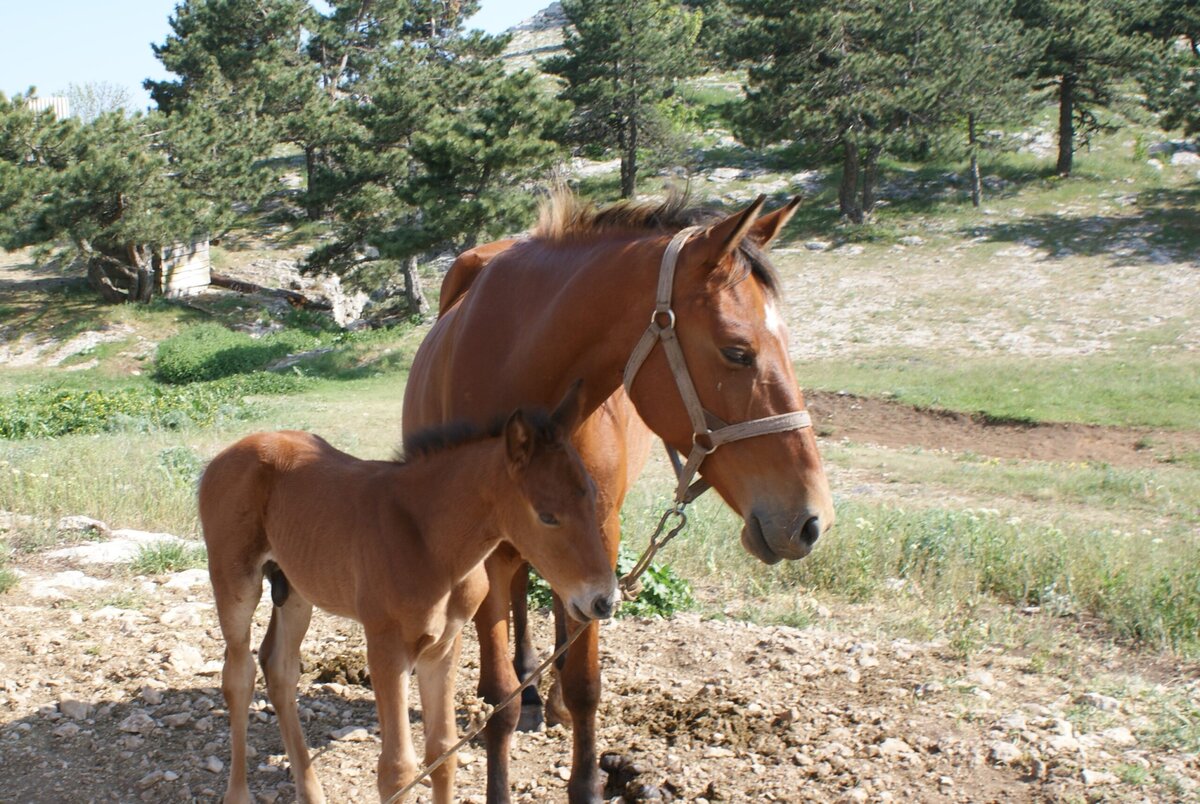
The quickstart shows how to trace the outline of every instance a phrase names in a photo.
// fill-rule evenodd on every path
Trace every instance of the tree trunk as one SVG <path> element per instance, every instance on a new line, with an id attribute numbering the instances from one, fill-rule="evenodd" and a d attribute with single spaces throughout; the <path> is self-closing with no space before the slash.
<path id="1" fill-rule="evenodd" d="M 1077 80 L 1073 74 L 1067 74 L 1061 77 L 1060 90 L 1059 133 L 1058 157 L 1056 167 L 1057 174 L 1062 177 L 1067 177 L 1071 174 L 1073 160 L 1074 116 L 1075 92 Z"/>
<path id="2" fill-rule="evenodd" d="M 979 148 L 976 129 L 976 118 L 974 113 L 969 113 L 968 118 L 968 139 L 970 155 L 970 182 L 972 202 L 975 208 L 980 207 L 982 196 L 982 186 L 978 160 L 978 152 Z"/>
<path id="3" fill-rule="evenodd" d="M 94 257 L 87 260 L 87 272 L 89 283 L 101 296 L 106 303 L 117 304 L 128 301 L 128 295 L 114 284 L 104 268 L 101 257 Z"/>
<path id="4" fill-rule="evenodd" d="M 843 142 L 844 155 L 842 176 L 839 188 L 839 206 L 840 214 L 854 223 L 863 223 L 863 212 L 858 202 L 859 156 L 858 146 L 850 142 Z"/>
<path id="5" fill-rule="evenodd" d="M 866 157 L 863 163 L 862 172 L 863 176 L 862 189 L 862 201 L 861 218 L 864 222 L 873 211 L 877 198 L 878 163 L 882 148 L 874 146 L 867 150 Z"/>
<path id="6" fill-rule="evenodd" d="M 408 258 L 403 273 L 405 283 L 404 292 L 411 312 L 423 319 L 428 315 L 429 306 L 422 290 L 418 270 L 418 261 L 415 255 Z"/>
<path id="7" fill-rule="evenodd" d="M 625 199 L 633 199 L 636 193 L 637 159 L 638 135 L 636 121 L 632 121 L 630 126 L 629 135 L 624 148 L 621 159 L 621 197 Z"/>
<path id="8" fill-rule="evenodd" d="M 306 168 L 306 182 L 304 204 L 307 217 L 313 221 L 320 220 L 323 216 L 325 211 L 323 206 L 314 201 L 314 187 L 316 183 L 316 174 L 320 159 L 320 156 L 315 147 L 307 145 L 304 148 Z"/>

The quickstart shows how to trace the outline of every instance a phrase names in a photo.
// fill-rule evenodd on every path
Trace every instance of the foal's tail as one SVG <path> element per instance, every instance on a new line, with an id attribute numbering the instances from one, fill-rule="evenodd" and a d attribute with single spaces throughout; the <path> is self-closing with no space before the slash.
<path id="1" fill-rule="evenodd" d="M 275 561 L 269 560 L 264 564 L 263 572 L 270 584 L 272 601 L 274 606 L 279 608 L 283 607 L 287 600 L 290 592 L 290 586 L 285 574 Z"/>

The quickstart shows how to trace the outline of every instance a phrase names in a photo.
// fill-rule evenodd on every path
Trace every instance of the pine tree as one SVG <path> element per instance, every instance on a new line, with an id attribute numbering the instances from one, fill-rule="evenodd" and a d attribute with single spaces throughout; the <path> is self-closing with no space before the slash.
<path id="1" fill-rule="evenodd" d="M 410 38 L 394 41 L 353 85 L 359 102 L 348 107 L 348 134 L 329 151 L 329 168 L 320 185 L 335 221 L 336 239 L 316 251 L 307 262 L 307 270 L 331 270 L 363 282 L 383 274 L 402 273 L 412 312 L 420 313 L 415 260 L 431 249 L 459 246 L 514 231 L 528 223 L 532 211 L 528 187 L 544 174 L 560 154 L 550 135 L 564 125 L 566 108 L 537 85 L 534 75 L 523 72 L 508 75 L 499 59 L 505 40 L 481 35 L 462 36 L 459 24 L 422 25 L 423 15 L 404 27 Z"/>
<path id="2" fill-rule="evenodd" d="M 542 66 L 547 72 L 561 76 L 566 84 L 559 97 L 572 102 L 576 109 L 568 130 L 568 139 L 575 144 L 593 144 L 616 150 L 621 158 L 621 197 L 628 198 L 635 196 L 640 151 L 654 148 L 663 142 L 669 127 L 667 110 L 678 101 L 673 95 L 677 81 L 698 68 L 695 46 L 701 23 L 701 14 L 687 11 L 678 3 L 667 0 L 563 0 L 563 9 L 571 24 L 565 41 L 566 55 L 547 60 Z"/>
<path id="3" fill-rule="evenodd" d="M 939 11 L 945 25 L 937 26 L 935 35 L 923 39 L 919 46 L 927 52 L 927 58 L 941 62 L 942 86 L 936 90 L 951 124 L 965 126 L 972 202 L 978 208 L 982 199 L 982 181 L 979 168 L 979 154 L 990 144 L 979 134 L 982 126 L 1011 124 L 1026 118 L 1032 111 L 1034 95 L 1029 77 L 1036 56 L 1044 46 L 1044 38 L 1039 32 L 1027 30 L 1013 14 L 1014 0 L 942 0 Z"/>
<path id="4" fill-rule="evenodd" d="M 1149 54 L 1144 38 L 1131 32 L 1140 17 L 1137 0 L 1017 0 L 1014 13 L 1028 28 L 1045 33 L 1045 44 L 1038 58 L 1036 72 L 1043 86 L 1054 90 L 1059 105 L 1057 173 L 1063 177 L 1071 174 L 1076 147 L 1102 128 L 1097 109 L 1117 99 L 1121 82 L 1147 65 Z"/>
<path id="5" fill-rule="evenodd" d="M 1148 34 L 1161 44 L 1141 78 L 1149 106 L 1161 114 L 1161 123 L 1165 129 L 1182 128 L 1187 136 L 1200 136 L 1200 4 L 1193 0 L 1157 0 L 1142 7 L 1142 18 L 1136 29 Z"/>
<path id="6" fill-rule="evenodd" d="M 254 148 L 242 144 L 256 140 L 253 126 L 221 114 L 216 98 L 207 116 L 150 114 L 128 117 L 121 112 L 104 113 L 86 125 L 74 119 L 59 121 L 48 114 L 33 115 L 20 95 L 9 102 L 0 96 L 0 246 L 8 249 L 39 246 L 43 256 L 56 258 L 65 266 L 83 266 L 92 285 L 108 302 L 148 301 L 158 289 L 163 247 L 197 237 L 222 234 L 235 221 L 234 204 L 254 202 L 266 188 L 261 173 L 254 168 Z"/>

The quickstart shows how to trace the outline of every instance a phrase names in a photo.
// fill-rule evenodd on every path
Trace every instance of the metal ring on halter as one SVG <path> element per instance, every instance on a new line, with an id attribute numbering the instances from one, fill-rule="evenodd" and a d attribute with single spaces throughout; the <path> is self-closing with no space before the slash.
<path id="1" fill-rule="evenodd" d="M 662 311 L 656 310 L 652 313 L 651 320 L 651 326 L 658 326 L 663 330 L 670 330 L 675 328 L 676 321 L 676 317 L 672 307 Z M 666 326 L 659 324 L 658 320 L 660 315 L 665 313 L 668 317 L 668 322 Z"/>
<path id="2" fill-rule="evenodd" d="M 693 434 L 693 447 L 701 449 L 706 457 L 716 451 L 720 444 L 714 442 L 713 437 L 714 433 L 711 429 L 705 432 Z M 705 439 L 708 443 L 702 443 L 699 439 Z"/>

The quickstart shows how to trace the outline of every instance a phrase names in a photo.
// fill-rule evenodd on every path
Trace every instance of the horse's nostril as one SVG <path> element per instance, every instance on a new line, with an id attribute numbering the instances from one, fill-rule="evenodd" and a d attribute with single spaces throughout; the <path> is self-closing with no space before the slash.
<path id="1" fill-rule="evenodd" d="M 606 619 L 612 616 L 613 610 L 613 601 L 610 595 L 603 595 L 596 598 L 592 608 L 594 616 L 599 619 Z"/>
<path id="2" fill-rule="evenodd" d="M 801 539 L 810 547 L 815 544 L 819 537 L 821 532 L 820 521 L 818 517 L 810 517 L 805 523 L 801 531 Z"/>

